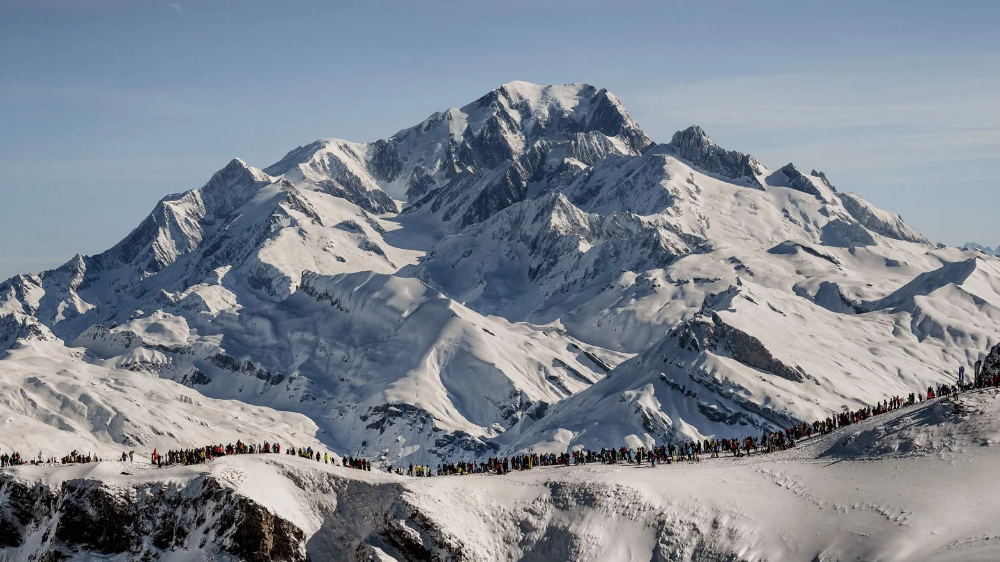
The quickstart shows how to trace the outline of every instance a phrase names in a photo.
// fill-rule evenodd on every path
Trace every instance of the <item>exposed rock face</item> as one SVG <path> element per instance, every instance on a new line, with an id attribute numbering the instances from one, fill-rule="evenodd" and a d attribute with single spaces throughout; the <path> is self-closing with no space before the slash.
<path id="1" fill-rule="evenodd" d="M 105 326 L 98 324 L 87 329 L 74 341 L 73 345 L 86 348 L 103 356 L 110 357 L 118 355 L 135 348 L 143 347 L 145 343 L 142 338 L 133 332 L 125 330 L 112 332 Z"/>
<path id="2" fill-rule="evenodd" d="M 802 251 L 808 254 L 825 260 L 839 267 L 842 263 L 834 256 L 820 251 L 810 245 L 798 243 L 788 240 L 777 245 L 768 250 L 769 253 L 777 255 L 790 255 Z"/>
<path id="3" fill-rule="evenodd" d="M 983 361 L 981 369 L 981 374 L 986 377 L 992 377 L 1000 375 L 1000 343 L 992 348 Z"/>
<path id="4" fill-rule="evenodd" d="M 329 485 L 338 498 L 336 509 L 328 515 L 320 531 L 311 538 L 307 546 L 310 562 L 348 562 L 383 559 L 378 555 L 387 551 L 397 560 L 415 561 L 448 560 L 470 560 L 461 543 L 445 533 L 438 524 L 424 515 L 406 501 L 405 488 L 396 484 L 370 484 L 358 481 L 345 480 L 323 484 Z"/>
<path id="5" fill-rule="evenodd" d="M 821 171 L 814 170 L 811 171 L 810 175 L 814 177 L 819 178 L 821 182 L 832 190 L 832 191 L 836 192 L 836 188 L 828 179 L 825 173 Z"/>
<path id="6" fill-rule="evenodd" d="M 710 323 L 703 319 L 695 319 L 687 322 L 678 329 L 679 346 L 694 351 L 708 351 L 726 353 L 734 359 L 749 366 L 768 372 L 791 381 L 803 382 L 808 375 L 799 367 L 790 367 L 774 357 L 759 339 L 724 322 L 716 313 L 712 313 L 712 322 Z"/>
<path id="7" fill-rule="evenodd" d="M 725 178 L 744 182 L 748 186 L 760 189 L 764 189 L 757 177 L 762 171 L 763 167 L 753 156 L 736 151 L 729 151 L 722 148 L 712 141 L 701 127 L 693 126 L 675 133 L 670 144 L 674 149 L 679 157 L 688 161 L 705 172 L 716 174 Z"/>
<path id="8" fill-rule="evenodd" d="M 17 314 L 0 315 L 0 358 L 3 358 L 6 353 L 24 341 L 52 341 L 57 340 L 50 330 L 33 318 Z"/>
<path id="9" fill-rule="evenodd" d="M 65 560 L 87 554 L 108 556 L 125 555 L 137 560 L 155 560 L 164 552 L 183 550 L 203 552 L 205 556 L 225 560 L 304 562 L 306 558 L 304 532 L 255 502 L 221 485 L 213 477 L 201 476 L 184 485 L 147 483 L 123 489 L 94 480 L 68 480 L 57 490 L 42 484 L 24 482 L 9 474 L 0 474 L 0 546 L 14 549 L 29 548 L 37 560 Z"/>
<path id="10" fill-rule="evenodd" d="M 310 562 L 356 562 L 373 560 L 477 562 L 510 558 L 530 562 L 589 559 L 592 537 L 564 524 L 565 517 L 582 511 L 595 517 L 647 517 L 656 539 L 650 559 L 659 562 L 683 560 L 743 560 L 737 553 L 737 536 L 722 525 L 712 526 L 654 508 L 638 490 L 625 486 L 595 482 L 576 484 L 554 481 L 544 482 L 539 496 L 529 507 L 509 511 L 501 507 L 503 515 L 497 523 L 498 529 L 518 534 L 519 540 L 504 544 L 499 551 L 486 549 L 467 533 L 457 532 L 434 514 L 425 513 L 418 504 L 409 500 L 406 488 L 397 484 L 374 484 L 346 480 L 333 484 L 338 500 L 336 509 L 329 513 L 321 529 L 307 543 Z M 683 535 L 675 530 L 684 528 Z"/>
<path id="11" fill-rule="evenodd" d="M 393 181 L 399 176 L 403 168 L 396 145 L 384 139 L 373 142 L 370 149 L 369 165 L 369 169 L 373 176 L 382 181 Z"/>
<path id="12" fill-rule="evenodd" d="M 817 187 L 813 184 L 811 180 L 798 171 L 791 162 L 779 170 L 787 179 L 788 184 L 791 188 L 801 192 L 810 194 L 822 199 L 823 195 Z"/>
<path id="13" fill-rule="evenodd" d="M 587 131 L 595 131 L 603 133 L 606 137 L 617 137 L 621 139 L 637 154 L 653 143 L 630 118 L 619 100 L 605 89 L 601 89 L 593 97 L 591 102 L 594 106 L 586 127 Z"/>
<path id="14" fill-rule="evenodd" d="M 318 184 L 324 192 L 343 198 L 357 205 L 366 211 L 380 214 L 397 211 L 396 205 L 387 195 L 380 191 L 367 191 L 362 187 L 360 178 L 347 170 L 343 170 L 337 180 L 322 181 Z"/>

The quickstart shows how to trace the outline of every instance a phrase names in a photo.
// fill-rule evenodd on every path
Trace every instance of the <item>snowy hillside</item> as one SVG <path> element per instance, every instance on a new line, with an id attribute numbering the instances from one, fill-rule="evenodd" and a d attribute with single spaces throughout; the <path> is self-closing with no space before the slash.
<path id="1" fill-rule="evenodd" d="M 227 438 L 313 440 L 319 448 L 401 465 L 447 461 L 534 449 L 554 451 L 757 433 L 949 380 L 1000 343 L 1000 261 L 981 252 L 933 245 L 898 216 L 840 189 L 821 171 L 802 172 L 792 163 L 771 168 L 751 155 L 719 146 L 697 125 L 678 132 L 664 145 L 650 140 L 611 92 L 582 84 L 544 86 L 513 81 L 461 108 L 442 111 L 390 137 L 365 144 L 327 138 L 299 147 L 263 170 L 235 158 L 200 188 L 165 197 L 133 232 L 103 254 L 75 257 L 58 269 L 0 282 L 0 369 L 14 398 L 4 404 L 9 421 L 31 433 L 0 433 L 0 450 L 46 448 L 60 457 L 70 449 L 200 445 L 216 429 Z M 211 404 L 214 418 L 200 426 L 190 404 Z M 265 421 L 259 428 L 244 420 L 250 411 Z M 110 421 L 130 419 L 127 429 Z"/>
<path id="2" fill-rule="evenodd" d="M 712 458 L 656 466 L 629 464 L 544 467 L 502 475 L 477 475 L 416 478 L 356 470 L 283 455 L 236 455 L 203 465 L 157 469 L 143 463 L 108 462 L 70 467 L 22 467 L 0 474 L 0 554 L 5 560 L 68 559 L 271 560 L 284 562 L 462 560 L 693 561 L 716 560 L 773 562 L 879 560 L 890 562 L 987 561 L 1000 557 L 995 521 L 1000 510 L 993 498 L 1000 491 L 995 475 L 1000 466 L 1000 393 L 990 389 L 907 407 L 799 443 L 795 449 L 764 455 Z M 80 505 L 102 505 L 102 510 L 79 509 Z"/>

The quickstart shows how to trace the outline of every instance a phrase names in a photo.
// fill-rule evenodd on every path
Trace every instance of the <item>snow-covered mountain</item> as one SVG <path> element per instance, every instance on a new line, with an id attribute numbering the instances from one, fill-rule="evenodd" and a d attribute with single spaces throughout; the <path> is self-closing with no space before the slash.
<path id="1" fill-rule="evenodd" d="M 344 455 L 368 456 L 406 465 L 529 450 L 634 445 L 703 436 L 734 436 L 829 414 L 951 378 L 1000 341 L 1000 261 L 979 252 L 933 245 L 896 215 L 837 189 L 822 171 L 800 172 L 793 164 L 769 168 L 755 157 L 719 146 L 699 127 L 691 127 L 656 145 L 608 91 L 586 85 L 542 86 L 510 82 L 462 108 L 441 112 L 390 137 L 368 143 L 323 139 L 288 152 L 279 162 L 259 170 L 236 158 L 200 188 L 167 197 L 116 247 L 95 256 L 77 256 L 55 271 L 21 275 L 0 283 L 0 362 L 21 389 L 9 419 L 76 429 L 62 448 L 74 441 L 113 450 L 134 442 L 163 448 L 209 437 L 192 415 L 172 419 L 174 430 L 157 427 L 158 416 L 140 415 L 146 395 L 186 397 L 222 412 L 212 423 L 231 434 L 310 442 Z M 252 429 L 240 412 L 246 408 L 283 425 Z M 69 377 L 89 392 L 48 389 L 65 386 L 61 378 L 39 385 L 27 379 Z M 0 449 L 30 446 L 0 434 Z M 124 432 L 110 420 L 128 418 L 139 427 Z M 61 413 L 54 402 L 79 404 Z"/>
<path id="2" fill-rule="evenodd" d="M 991 247 L 972 242 L 969 242 L 963 245 L 963 249 L 978 251 L 989 256 L 997 256 L 1000 252 L 1000 245 L 996 248 L 991 248 Z"/>

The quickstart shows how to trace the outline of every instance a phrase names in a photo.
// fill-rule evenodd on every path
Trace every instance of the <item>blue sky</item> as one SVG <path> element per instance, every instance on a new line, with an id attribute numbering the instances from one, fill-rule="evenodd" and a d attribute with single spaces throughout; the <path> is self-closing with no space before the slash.
<path id="1" fill-rule="evenodd" d="M 224 0 L 0 0 L 0 277 L 57 266 L 75 254 L 100 252 L 128 234 L 164 195 L 198 187 L 235 155 L 263 168 L 291 149 L 321 137 L 369 140 L 387 136 L 439 110 L 468 103 L 498 85 L 514 79 L 543 83 L 587 82 L 616 92 L 648 135 L 665 143 L 676 130 L 697 122 L 722 146 L 753 153 L 771 168 L 793 161 L 801 169 L 822 169 L 841 190 L 857 192 L 881 207 L 898 212 L 936 242 L 1000 244 L 995 215 L 1000 195 L 1000 2 L 691 0 L 648 2 L 467 1 L 343 2 Z"/>

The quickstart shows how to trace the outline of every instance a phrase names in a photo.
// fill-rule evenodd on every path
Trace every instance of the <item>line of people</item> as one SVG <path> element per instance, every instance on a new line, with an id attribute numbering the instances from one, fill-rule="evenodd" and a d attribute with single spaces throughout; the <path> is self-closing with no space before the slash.
<path id="1" fill-rule="evenodd" d="M 91 452 L 85 455 L 74 450 L 70 453 L 60 458 L 52 457 L 45 458 L 41 452 L 35 457 L 28 459 L 23 458 L 19 452 L 6 453 L 0 454 L 0 468 L 28 465 L 35 466 L 51 464 L 68 464 L 72 463 L 77 464 L 96 462 L 101 462 L 101 458 Z"/>
<path id="2" fill-rule="evenodd" d="M 256 454 L 280 454 L 282 450 L 281 444 L 267 442 L 256 444 L 248 444 L 239 440 L 234 444 L 213 444 L 197 448 L 170 450 L 164 456 L 154 449 L 151 458 L 151 462 L 159 467 L 174 465 L 189 465 L 206 463 L 216 458 L 233 455 Z M 330 457 L 329 453 L 314 452 L 311 447 L 305 448 L 290 447 L 285 450 L 287 454 L 329 463 Z M 121 460 L 125 461 L 125 452 Z M 131 460 L 131 452 L 128 459 Z"/>
<path id="3" fill-rule="evenodd" d="M 507 474 L 513 471 L 530 470 L 539 466 L 563 466 L 593 464 L 668 464 L 684 461 L 700 461 L 704 454 L 714 458 L 724 455 L 740 456 L 767 453 L 794 448 L 797 441 L 832 432 L 841 427 L 858 423 L 869 418 L 922 402 L 925 393 L 911 393 L 905 397 L 896 396 L 854 411 L 837 413 L 812 423 L 801 423 L 781 431 L 765 432 L 760 436 L 746 436 L 738 438 L 694 440 L 678 444 L 670 443 L 651 448 L 603 448 L 598 451 L 585 450 L 562 453 L 526 453 L 503 457 L 492 457 L 484 461 L 441 463 L 435 470 L 428 466 L 410 464 L 405 475 L 419 477 L 476 474 Z M 280 454 L 283 448 L 277 443 L 248 444 L 239 440 L 234 444 L 215 444 L 202 447 L 167 451 L 165 455 L 154 449 L 149 460 L 156 466 L 203 464 L 219 457 L 240 454 Z M 61 462 L 61 464 L 99 462 L 99 458 L 90 452 L 85 455 L 74 451 L 60 459 L 51 458 L 44 462 L 40 457 L 26 462 L 18 452 L 0 454 L 0 467 Z M 1000 376 L 986 377 L 978 373 L 973 382 L 956 385 L 944 384 L 926 389 L 926 400 L 952 395 L 964 390 L 1000 385 Z M 315 450 L 311 447 L 291 447 L 286 449 L 286 454 L 328 464 L 333 457 L 328 453 Z M 340 460 L 345 468 L 372 471 L 372 462 L 366 459 L 345 457 Z M 121 462 L 134 461 L 134 450 L 121 454 Z M 388 466 L 387 470 L 402 475 L 403 469 Z"/>
<path id="4" fill-rule="evenodd" d="M 670 443 L 648 449 L 644 447 L 633 449 L 625 447 L 575 451 L 571 453 L 551 454 L 526 453 L 507 457 L 493 457 L 484 462 L 457 462 L 439 464 L 436 471 L 422 465 L 409 465 L 406 475 L 418 477 L 476 474 L 505 474 L 518 470 L 529 470 L 538 466 L 563 466 L 593 464 L 667 464 L 685 461 L 700 461 L 705 454 L 715 458 L 725 455 L 737 457 L 774 452 L 794 448 L 797 441 L 832 432 L 839 428 L 855 424 L 873 417 L 922 402 L 925 396 L 921 393 L 911 393 L 905 397 L 894 396 L 870 406 L 860 408 L 854 411 L 837 413 L 809 424 L 805 422 L 789 427 L 782 431 L 766 432 L 759 436 L 747 436 L 736 438 L 694 440 L 678 444 Z M 940 385 L 936 388 L 929 387 L 926 395 L 928 400 L 941 396 L 948 396 L 965 389 L 979 388 L 979 383 L 960 386 L 956 385 Z M 991 386 L 1000 386 L 1000 377 L 994 377 Z M 397 474 L 402 474 L 402 470 L 396 469 Z"/>

